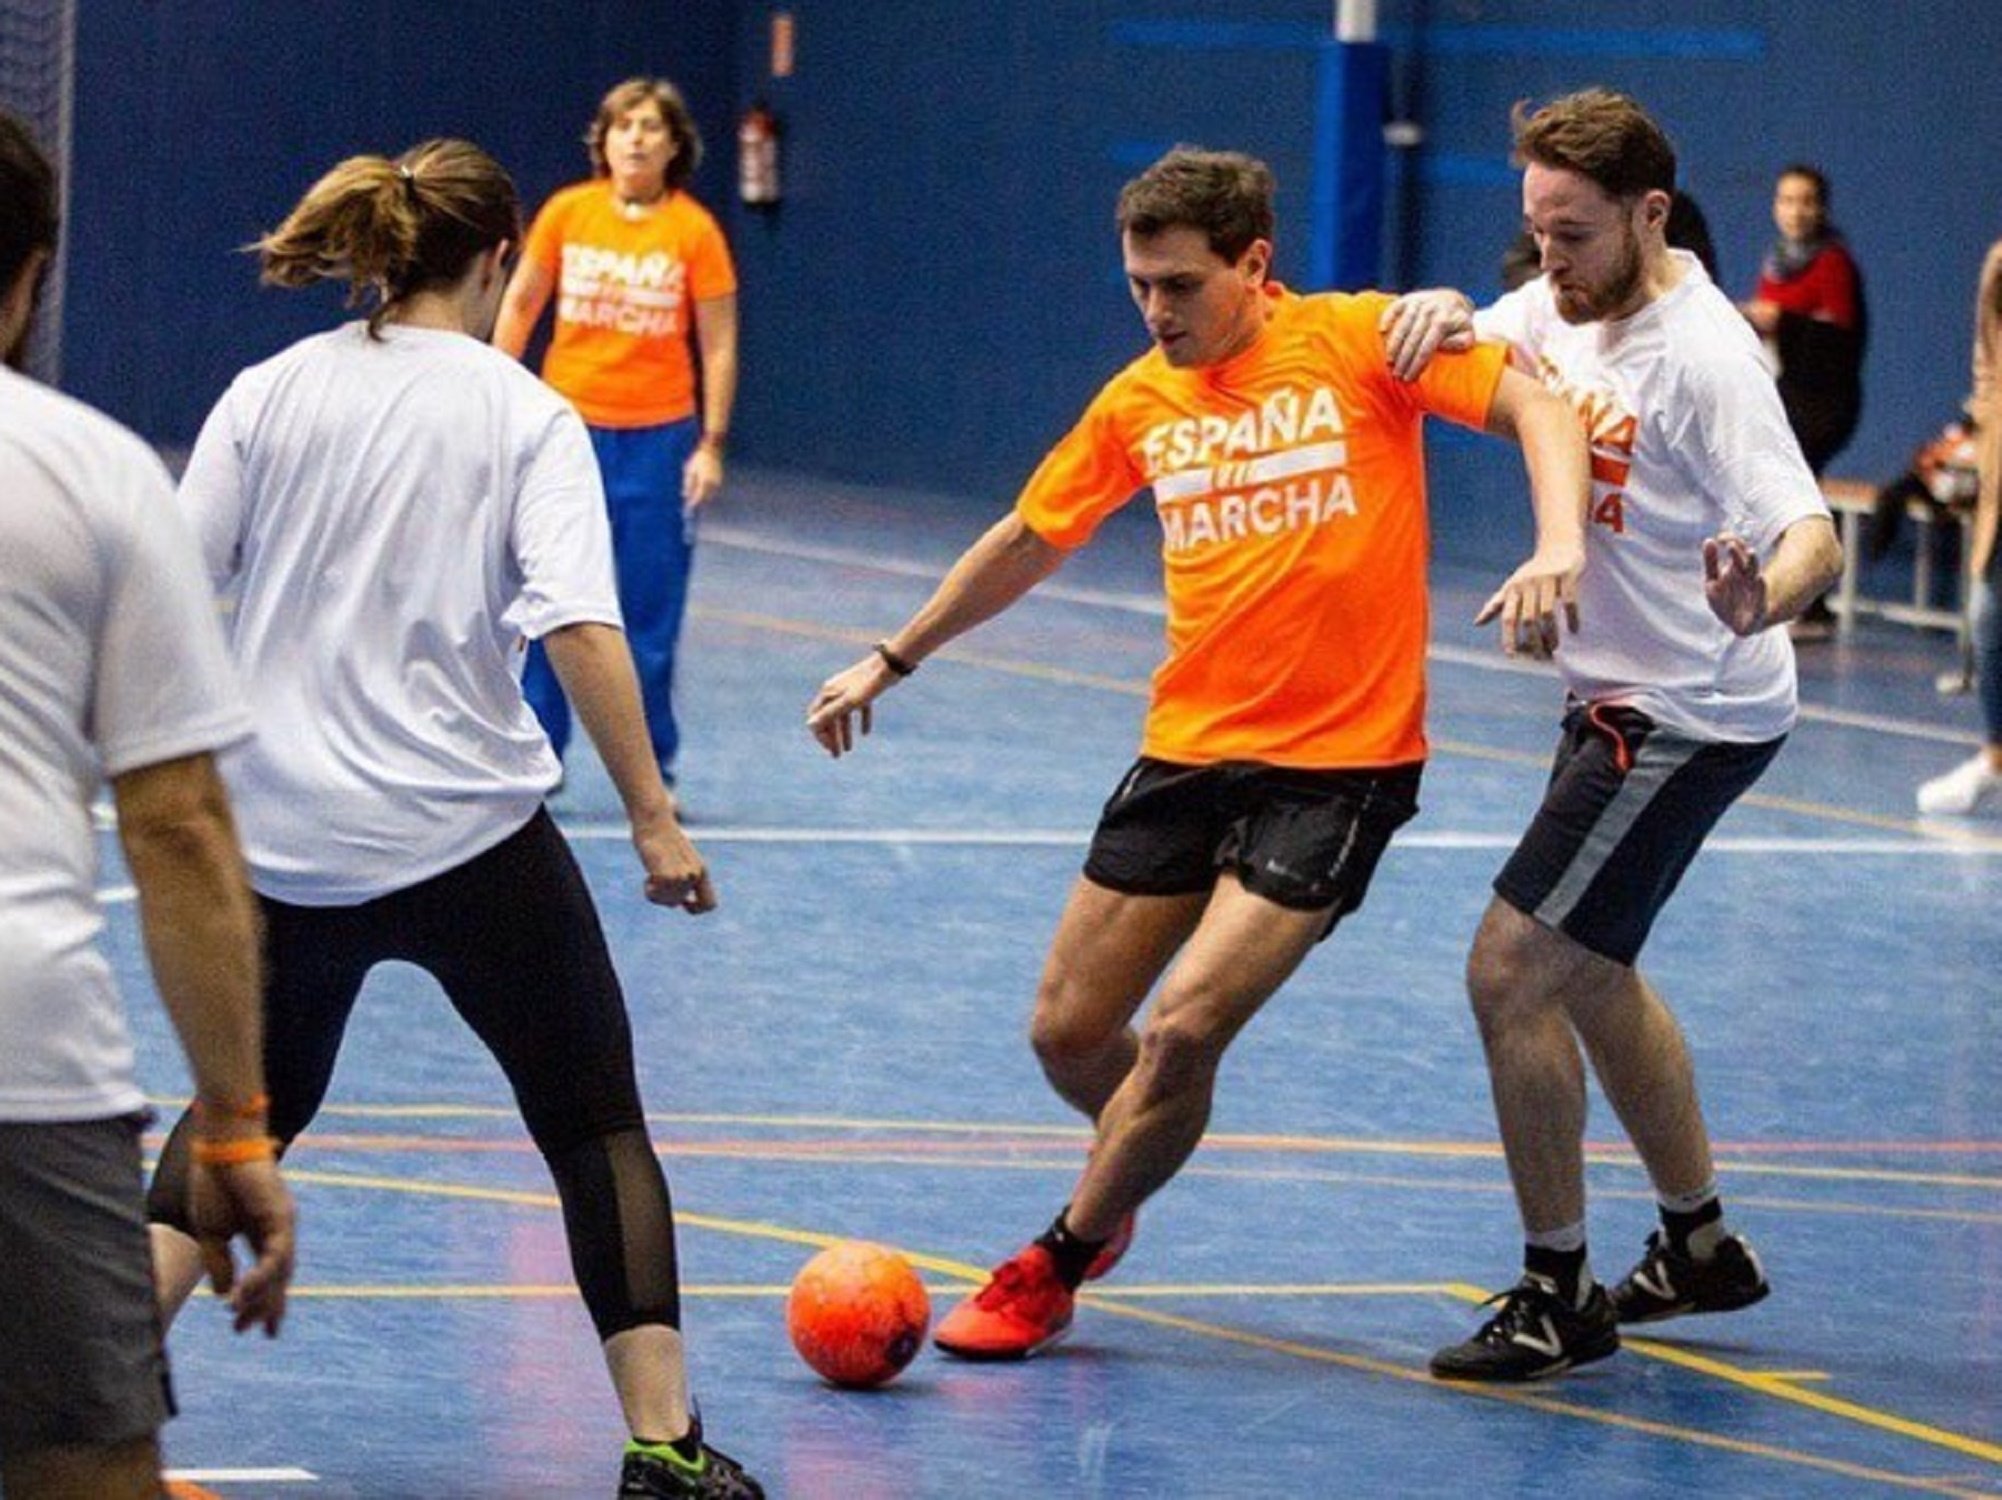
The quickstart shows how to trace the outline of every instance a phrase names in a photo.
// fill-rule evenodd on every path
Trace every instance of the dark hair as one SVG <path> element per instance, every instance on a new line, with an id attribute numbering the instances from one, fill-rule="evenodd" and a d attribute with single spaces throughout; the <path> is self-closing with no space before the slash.
<path id="1" fill-rule="evenodd" d="M 1695 255 L 1713 281 L 1720 281 L 1716 250 L 1706 217 L 1694 198 L 1687 191 L 1678 190 L 1673 197 L 1664 227 L 1665 240 L 1669 246 L 1689 250 Z"/>
<path id="2" fill-rule="evenodd" d="M 521 211 L 516 188 L 506 172 L 480 148 L 463 140 L 440 139 L 414 146 L 395 159 L 366 155 L 346 159 L 317 181 L 279 227 L 257 241 L 264 283 L 297 288 L 328 279 L 351 282 L 350 306 L 375 297 L 368 324 L 373 335 L 394 305 L 419 291 L 458 282 L 475 256 L 521 236 Z"/>
<path id="3" fill-rule="evenodd" d="M 1275 179 L 1266 164 L 1244 153 L 1211 151 L 1189 146 L 1177 146 L 1123 187 L 1118 199 L 1116 219 L 1120 231 L 1146 237 L 1180 226 L 1202 230 L 1212 250 L 1233 264 L 1255 240 L 1273 240 Z"/>
<path id="4" fill-rule="evenodd" d="M 605 139 L 618 117 L 648 101 L 657 104 L 677 148 L 666 166 L 665 185 L 670 192 L 684 188 L 701 162 L 704 145 L 692 115 L 679 90 L 664 78 L 636 77 L 618 84 L 604 96 L 584 137 L 594 176 L 603 177 L 611 175 L 604 147 Z"/>
<path id="5" fill-rule="evenodd" d="M 1527 101 L 1518 101 L 1511 113 L 1516 163 L 1577 172 L 1617 199 L 1630 200 L 1650 191 L 1674 192 L 1677 166 L 1674 149 L 1660 127 L 1633 98 L 1610 89 L 1593 88 L 1566 95 L 1533 110 Z"/>
<path id="6" fill-rule="evenodd" d="M 1831 191 L 1829 181 L 1825 173 L 1814 165 L 1798 162 L 1785 165 L 1776 176 L 1775 184 L 1789 177 L 1797 177 L 1810 181 L 1815 188 L 1820 204 L 1825 213 L 1830 204 Z"/>
<path id="7" fill-rule="evenodd" d="M 54 252 L 59 228 L 58 192 L 54 170 L 21 121 L 0 110 L 0 291 L 11 287 L 31 256 L 38 251 Z"/>

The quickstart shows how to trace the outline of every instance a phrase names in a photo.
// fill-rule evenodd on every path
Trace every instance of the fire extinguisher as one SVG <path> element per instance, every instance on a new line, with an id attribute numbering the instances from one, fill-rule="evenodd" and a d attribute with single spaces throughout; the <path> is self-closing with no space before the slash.
<path id="1" fill-rule="evenodd" d="M 775 207 L 781 197 L 778 145 L 780 129 L 777 117 L 761 99 L 752 104 L 743 116 L 738 129 L 740 199 L 746 205 L 756 207 Z"/>

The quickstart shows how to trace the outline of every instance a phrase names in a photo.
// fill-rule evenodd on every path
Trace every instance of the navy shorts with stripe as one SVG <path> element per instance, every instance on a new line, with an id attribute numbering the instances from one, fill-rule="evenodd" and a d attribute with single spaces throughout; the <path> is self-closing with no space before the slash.
<path id="1" fill-rule="evenodd" d="M 1494 885 L 1495 893 L 1525 915 L 1624 966 L 1634 963 L 1659 914 L 1720 816 L 1759 779 L 1786 737 L 1750 744 L 1698 739 L 1658 724 L 1643 711 L 1623 706 L 1574 704 L 1567 712 L 1544 801 Z"/>

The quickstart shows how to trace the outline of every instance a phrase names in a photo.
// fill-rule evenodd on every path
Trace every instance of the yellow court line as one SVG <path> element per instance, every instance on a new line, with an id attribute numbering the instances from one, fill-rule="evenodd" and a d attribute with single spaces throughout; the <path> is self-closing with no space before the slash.
<path id="1" fill-rule="evenodd" d="M 1992 1464 L 2002 1464 L 2002 1445 L 1921 1423 L 1815 1391 L 1800 1389 L 1791 1382 L 1802 1377 L 1779 1372 L 1748 1371 L 1674 1345 L 1646 1339 L 1623 1339 L 1623 1346 L 1643 1355 L 1834 1416 L 1946 1448 Z"/>
<path id="2" fill-rule="evenodd" d="M 1794 1387 L 1781 1373 L 1754 1371 L 1656 1340 L 1622 1336 L 1621 1348 L 1703 1374 L 1782 1400 L 1994 1463 L 2002 1465 L 2002 1446 L 1933 1425 L 1915 1422 L 1874 1408 Z M 1473 1303 L 1485 1303 L 1491 1294 L 1463 1283 L 1450 1289 L 1452 1295 Z"/>
<path id="3" fill-rule="evenodd" d="M 1313 1298 L 1454 1295 L 1458 1283 L 1421 1282 L 1415 1283 L 1330 1283 L 1308 1284 L 1211 1283 L 1166 1284 L 1093 1289 L 1091 1296 L 1119 1301 L 1176 1298 Z M 291 1286 L 287 1296 L 317 1300 L 558 1300 L 577 1296 L 574 1282 L 556 1283 L 346 1283 Z M 679 1290 L 684 1299 L 777 1299 L 791 1295 L 791 1283 L 683 1283 Z M 983 1277 L 971 1274 L 943 1282 L 927 1282 L 926 1291 L 935 1298 L 959 1295 Z M 906 1259 L 922 1259 L 900 1250 Z"/>
<path id="4" fill-rule="evenodd" d="M 1435 1381 L 1428 1373 L 1388 1362 L 1265 1337 L 1091 1293 L 1079 1300 L 1106 1313 L 1372 1373 L 1722 1449 L 1943 1494 L 1979 1496 L 1941 1481 L 1919 1479 L 1762 1444 L 1757 1444 L 1494 1387 Z M 1764 1376 L 1647 1340 L 1630 1341 L 1634 1351 L 1834 1416 L 2002 1464 L 2002 1448 L 1966 1436 L 1795 1387 L 1774 1376 Z M 318 1171 L 288 1173 L 297 1182 L 560 1209 L 555 1194 Z M 676 1221 L 689 1226 L 818 1248 L 841 1242 L 846 1236 L 680 1211 Z M 986 1278 L 986 1270 L 963 1261 L 900 1249 L 912 1264 L 976 1286 Z M 1485 1302 L 1488 1293 L 1465 1283 L 1445 1283 L 1437 1289 L 1468 1302 Z"/>
<path id="5" fill-rule="evenodd" d="M 911 1134 L 1004 1135 L 1076 1141 L 1081 1153 L 1090 1137 L 1081 1127 L 985 1122 L 800 1115 L 649 1114 L 648 1125 L 726 1125 L 740 1127 L 900 1131 Z M 1497 1142 L 1394 1140 L 1267 1133 L 1220 1132 L 1205 1137 L 1205 1151 L 1268 1150 L 1324 1155 L 1375 1155 L 1499 1162 L 1502 1152 Z M 1719 1166 L 1730 1175 L 1880 1183 L 1987 1190 L 2002 1188 L 2002 1174 L 1931 1172 L 1900 1168 L 1825 1166 L 1734 1157 L 1726 1146 L 1719 1149 Z M 484 1106 L 326 1105 L 321 1114 L 379 1118 L 519 1118 L 514 1110 Z M 1587 1151 L 1587 1164 L 1640 1170 L 1640 1159 L 1628 1150 Z M 668 1143 L 667 1149 L 696 1155 L 712 1148 L 699 1142 Z M 186 1103 L 176 1099 L 155 1099 L 150 1102 L 169 1109 Z M 748 1155 L 756 1148 L 731 1146 L 713 1148 Z M 774 1155 L 787 1149 L 787 1142 L 775 1141 L 770 1148 Z M 1884 1142 L 1884 1153 L 1896 1155 L 1897 1142 Z"/>
<path id="6" fill-rule="evenodd" d="M 1265 1336 L 1149 1308 L 1109 1305 L 1094 1291 L 1079 1299 L 1105 1312 L 1228 1342 L 1416 1384 L 1446 1394 L 1488 1400 L 1690 1444 L 1913 1490 L 1977 1500 L 1993 1500 L 1992 1492 L 1962 1488 L 1947 1480 L 1907 1475 L 1773 1445 L 1745 1440 L 1559 1400 L 1512 1387 L 1435 1380 L 1427 1372 L 1377 1359 Z"/>
<path id="7" fill-rule="evenodd" d="M 653 1111 L 644 1116 L 650 1125 L 669 1125 L 901 1131 L 914 1134 L 1017 1135 L 1075 1141 L 1082 1150 L 1093 1138 L 1085 1125 L 889 1116 Z M 1501 1147 L 1493 1140 L 1437 1140 L 1327 1136 L 1282 1132 L 1217 1132 L 1205 1135 L 1205 1146 L 1442 1155 L 1500 1159 Z M 513 1107 L 464 1103 L 403 1104 L 328 1102 L 321 1114 L 392 1118 L 451 1118 L 519 1120 L 519 1112 Z M 1843 1148 L 1895 1155 L 1901 1150 L 1936 1151 L 1938 1142 L 1885 1140 L 1878 1142 L 1842 1142 Z M 1948 1143 L 1972 1153 L 2002 1155 L 2002 1139 Z M 1593 1160 L 1638 1165 L 1632 1152 L 1594 1152 Z M 177 1096 L 149 1096 L 148 1103 L 166 1109 L 185 1108 L 189 1099 Z M 1812 1150 L 1817 1144 L 1811 1140 L 1785 1143 L 1791 1153 Z M 1731 1142 L 1717 1144 L 1728 1156 Z"/>

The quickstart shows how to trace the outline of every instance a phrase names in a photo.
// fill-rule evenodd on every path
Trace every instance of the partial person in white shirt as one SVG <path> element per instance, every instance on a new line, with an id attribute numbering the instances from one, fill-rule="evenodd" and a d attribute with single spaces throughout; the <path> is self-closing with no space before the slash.
<path id="1" fill-rule="evenodd" d="M 2002 240 L 1988 249 L 1980 274 L 1976 301 L 1972 391 L 1967 407 L 1977 425 L 1976 464 L 1978 479 L 1965 585 L 1970 591 L 1975 687 L 1983 724 L 1983 743 L 1976 753 L 1953 769 L 1923 783 L 1915 793 L 1919 812 L 1931 816 L 1966 816 L 2002 810 L 2002 547 L 1998 547 L 1998 533 L 2002 533 L 2002 370 Z"/>
<path id="2" fill-rule="evenodd" d="M 1459 292 L 1415 293 L 1385 312 L 1388 357 L 1407 379 L 1438 350 L 1492 337 L 1578 409 L 1593 447 L 1594 492 L 1576 634 L 1528 643 L 1553 653 L 1568 699 L 1555 765 L 1540 809 L 1500 876 L 1468 961 L 1468 989 L 1486 1051 L 1506 1157 L 1526 1234 L 1524 1276 L 1471 1339 L 1434 1355 L 1436 1376 L 1475 1380 L 1536 1379 L 1615 1352 L 1620 1324 L 1750 1306 L 1770 1289 L 1750 1244 L 1726 1227 L 1688 1048 L 1672 1013 L 1634 964 L 1656 918 L 1717 820 L 1769 765 L 1797 718 L 1796 668 L 1784 625 L 1826 589 L 1840 570 L 1840 544 L 1748 326 L 1690 253 L 1669 249 L 1664 232 L 1677 172 L 1673 146 L 1633 99 L 1594 88 L 1513 116 L 1525 216 L 1540 250 L 1542 275 L 1478 313 Z M 1583 1155 L 1586 1057 L 1648 1170 L 1662 1211 L 1641 1261 L 1609 1294 L 1592 1276 L 1587 1256 Z"/>
<path id="3" fill-rule="evenodd" d="M 229 1295 L 237 1328 L 279 1329 L 293 1267 L 295 1215 L 264 1126 L 255 911 L 213 753 L 244 738 L 250 724 L 167 473 L 140 439 L 102 415 L 17 373 L 42 273 L 57 243 L 57 178 L 20 123 L 0 113 L 0 411 L 0 873 L 0 1492 L 14 1500 L 151 1500 L 162 1492 L 157 1431 L 172 1412 L 145 1226 L 140 1136 L 148 1117 L 117 985 L 100 943 L 99 854 L 90 798 L 108 777 L 153 979 L 185 1050 L 195 1089 L 189 1212 L 191 1279 L 206 1265 L 218 1292 Z M 242 1233 L 255 1259 L 237 1276 L 227 1245 Z"/>
<path id="4" fill-rule="evenodd" d="M 362 155 L 336 165 L 259 245 L 265 281 L 288 287 L 342 279 L 375 302 L 368 317 L 303 340 L 237 377 L 204 424 L 180 488 L 215 587 L 233 597 L 228 644 L 249 686 L 258 738 L 226 761 L 267 934 L 266 1039 L 272 1134 L 286 1145 L 307 1127 L 324 1098 L 352 1006 L 372 965 L 396 959 L 429 971 L 502 1068 L 559 1192 L 575 1272 L 630 1428 L 620 1494 L 743 1497 L 762 1493 L 733 1461 L 705 1445 L 688 1399 L 670 1195 L 645 1127 L 626 1007 L 587 885 L 542 800 L 557 781 L 558 764 L 518 685 L 525 640 L 541 639 L 620 793 L 650 901 L 700 914 L 716 904 L 704 862 L 684 834 L 652 753 L 620 619 L 599 476 L 581 420 L 564 400 L 487 342 L 521 226 L 514 184 L 488 155 L 464 141 L 431 141 L 392 159 Z M 165 1148 L 150 1202 L 169 1311 L 188 1291 L 182 1127 Z"/>

